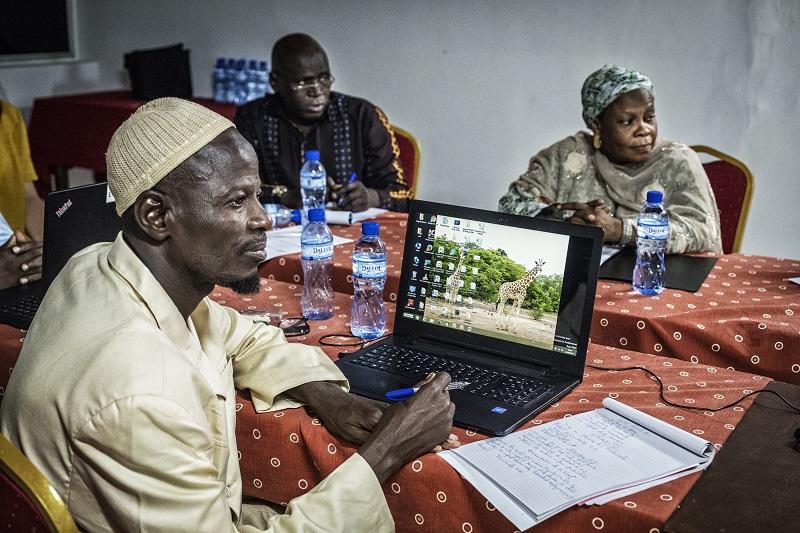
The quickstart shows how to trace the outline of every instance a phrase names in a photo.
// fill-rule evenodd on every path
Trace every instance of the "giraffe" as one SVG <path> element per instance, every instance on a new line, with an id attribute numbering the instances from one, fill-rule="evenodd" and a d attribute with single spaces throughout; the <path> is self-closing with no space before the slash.
<path id="1" fill-rule="evenodd" d="M 509 323 L 512 312 L 518 317 L 522 303 L 526 295 L 528 287 L 541 270 L 545 262 L 541 259 L 536 261 L 532 269 L 527 272 L 523 277 L 518 280 L 502 283 L 499 288 L 496 304 L 496 308 L 497 314 L 496 319 L 498 329 L 509 329 Z M 504 320 L 504 309 L 505 305 L 508 300 L 512 300 L 512 311 L 507 315 L 508 319 Z"/>
<path id="2" fill-rule="evenodd" d="M 461 249 L 458 264 L 456 265 L 454 273 L 446 278 L 446 295 L 447 305 L 445 315 L 452 318 L 453 309 L 460 287 L 460 279 L 461 267 L 467 255 L 467 249 Z"/>

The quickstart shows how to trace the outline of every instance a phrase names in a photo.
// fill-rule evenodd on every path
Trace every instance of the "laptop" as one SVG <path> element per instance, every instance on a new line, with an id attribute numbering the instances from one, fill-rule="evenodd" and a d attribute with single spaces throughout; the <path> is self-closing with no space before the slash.
<path id="1" fill-rule="evenodd" d="M 11 287 L 0 291 L 0 322 L 24 329 L 28 328 L 48 287 L 73 254 L 90 245 L 98 242 L 113 241 L 121 228 L 121 220 L 116 213 L 114 200 L 106 183 L 100 183 L 52 192 L 45 199 L 44 206 L 43 271 L 41 280 L 22 286 Z"/>
<path id="2" fill-rule="evenodd" d="M 454 424 L 492 435 L 506 435 L 560 398 L 582 382 L 604 232 L 598 228 L 423 201 L 411 201 L 393 334 L 336 361 L 355 393 L 386 402 L 386 392 L 412 387 L 432 371 L 448 371 L 453 380 L 470 383 L 463 390 L 450 390 L 450 397 L 456 407 Z"/>

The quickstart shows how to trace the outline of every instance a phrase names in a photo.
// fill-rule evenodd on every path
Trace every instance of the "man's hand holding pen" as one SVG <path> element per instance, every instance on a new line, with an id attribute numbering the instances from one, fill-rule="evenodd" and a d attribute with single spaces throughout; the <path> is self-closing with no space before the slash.
<path id="1" fill-rule="evenodd" d="M 379 197 L 377 191 L 367 188 L 362 182 L 357 179 L 357 175 L 354 171 L 346 183 L 340 184 L 337 183 L 328 175 L 328 185 L 331 192 L 330 196 L 332 201 L 334 201 L 339 209 L 356 212 L 363 211 L 371 207 L 377 207 L 379 204 Z"/>

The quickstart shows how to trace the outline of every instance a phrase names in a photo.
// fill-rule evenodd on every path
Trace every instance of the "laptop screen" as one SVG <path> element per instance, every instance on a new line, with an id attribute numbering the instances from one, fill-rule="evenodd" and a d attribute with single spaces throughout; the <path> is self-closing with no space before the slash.
<path id="1" fill-rule="evenodd" d="M 547 364 L 567 359 L 566 368 L 583 367 L 583 356 L 577 366 L 575 361 L 582 349 L 584 357 L 587 344 L 602 237 L 600 229 L 426 202 L 415 202 L 409 218 L 400 292 L 398 296 L 395 331 L 401 333 L 410 329 L 444 340 L 460 342 L 475 347 L 505 354 L 524 360 L 540 360 Z"/>

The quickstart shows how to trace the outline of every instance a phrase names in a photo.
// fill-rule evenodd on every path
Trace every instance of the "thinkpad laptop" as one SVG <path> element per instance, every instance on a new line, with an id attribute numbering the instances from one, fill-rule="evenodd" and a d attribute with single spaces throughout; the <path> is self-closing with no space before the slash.
<path id="1" fill-rule="evenodd" d="M 45 198 L 43 261 L 42 279 L 23 286 L 16 286 L 0 291 L 0 322 L 25 329 L 29 327 L 41 300 L 49 286 L 73 254 L 89 245 L 99 242 L 114 240 L 121 229 L 121 220 L 116 214 L 114 201 L 105 182 L 53 192 Z"/>
<path id="2" fill-rule="evenodd" d="M 432 371 L 448 371 L 453 380 L 470 383 L 462 390 L 452 390 L 449 395 L 456 406 L 455 424 L 493 435 L 505 435 L 562 397 L 582 381 L 604 233 L 598 228 L 421 201 L 412 201 L 409 215 L 393 335 L 340 359 L 337 364 L 349 380 L 354 393 L 386 401 L 386 392 L 411 387 Z"/>

